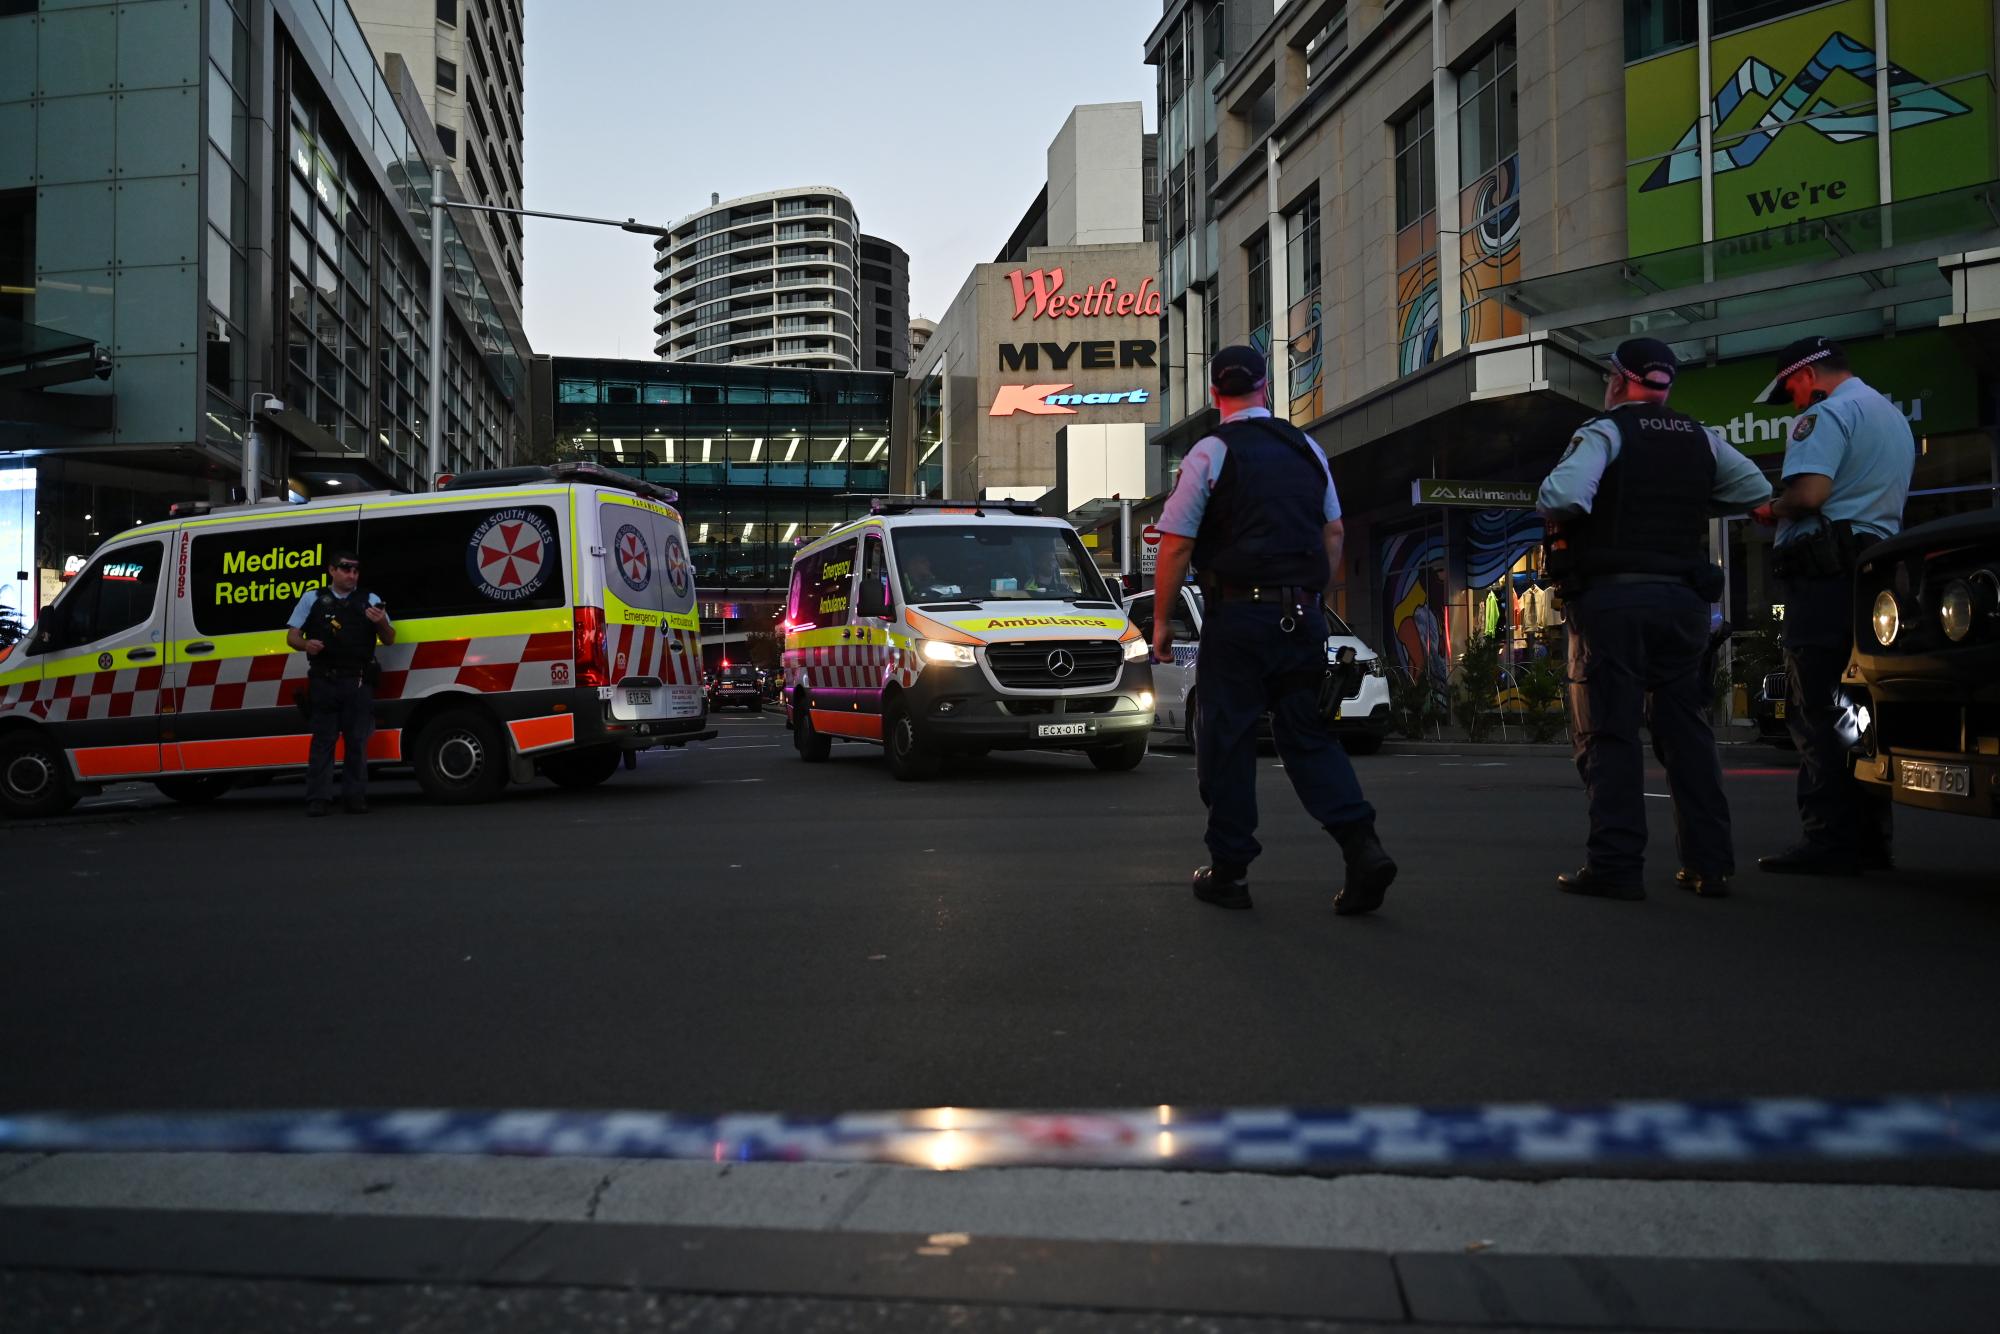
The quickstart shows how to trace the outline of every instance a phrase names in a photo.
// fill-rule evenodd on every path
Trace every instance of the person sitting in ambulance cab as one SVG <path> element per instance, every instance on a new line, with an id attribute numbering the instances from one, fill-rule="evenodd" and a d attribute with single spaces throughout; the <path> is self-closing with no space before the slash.
<path id="1" fill-rule="evenodd" d="M 351 814 L 366 813 L 367 747 L 373 731 L 373 690 L 379 671 L 375 656 L 376 645 L 394 643 L 397 633 L 377 594 L 359 590 L 360 562 L 353 552 L 336 552 L 328 562 L 328 585 L 306 592 L 288 620 L 287 645 L 309 655 L 308 711 L 312 736 L 307 773 L 307 816 L 316 817 L 328 814 L 336 738 L 345 740 L 342 793 L 345 810 Z"/>

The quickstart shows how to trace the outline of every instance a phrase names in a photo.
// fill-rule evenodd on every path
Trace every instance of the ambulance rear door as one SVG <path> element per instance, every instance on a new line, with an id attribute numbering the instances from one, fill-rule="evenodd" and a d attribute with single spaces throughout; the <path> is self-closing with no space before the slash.
<path id="1" fill-rule="evenodd" d="M 610 664 L 610 715 L 619 721 L 700 718 L 705 709 L 701 677 L 701 652 L 693 573 L 682 523 L 673 508 L 638 496 L 605 490 L 596 492 L 607 658 Z"/>
<path id="2" fill-rule="evenodd" d="M 317 507 L 187 521 L 175 541 L 169 676 L 175 709 L 165 722 L 162 751 L 162 773 L 215 773 L 303 767 L 311 745 L 308 722 L 298 703 L 307 681 L 307 658 L 287 645 L 287 622 L 305 594 L 325 585 L 327 561 L 338 551 L 356 549 L 358 506 Z M 371 589 L 370 572 L 364 562 L 360 587 Z"/>

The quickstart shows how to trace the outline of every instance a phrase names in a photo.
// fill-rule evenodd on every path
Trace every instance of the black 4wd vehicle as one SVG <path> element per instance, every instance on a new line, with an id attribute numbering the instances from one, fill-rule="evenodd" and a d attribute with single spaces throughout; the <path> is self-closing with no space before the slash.
<path id="1" fill-rule="evenodd" d="M 1845 684 L 1865 690 L 1866 702 L 1853 710 L 1857 731 L 1856 777 L 1890 786 L 1897 803 L 1964 814 L 2000 817 L 2000 509 L 1956 515 L 1919 525 L 1862 552 L 1857 567 L 1855 650 L 1844 677 Z"/>
<path id="2" fill-rule="evenodd" d="M 708 694 L 711 712 L 729 705 L 739 705 L 754 711 L 762 711 L 763 695 L 755 667 L 744 664 L 723 666 L 710 682 Z"/>

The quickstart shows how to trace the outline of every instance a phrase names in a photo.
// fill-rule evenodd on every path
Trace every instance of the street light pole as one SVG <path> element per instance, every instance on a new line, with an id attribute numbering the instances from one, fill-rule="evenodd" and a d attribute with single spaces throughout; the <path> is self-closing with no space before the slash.
<path id="1" fill-rule="evenodd" d="M 442 421 L 442 382 L 447 314 L 444 296 L 444 225 L 446 209 L 513 215 L 610 226 L 638 234 L 668 236 L 671 230 L 630 219 L 621 220 L 512 208 L 450 200 L 445 197 L 441 169 L 433 167 L 429 212 L 431 229 L 430 248 L 430 332 L 428 352 L 429 372 L 425 426 L 427 468 L 426 489 L 434 487 L 444 470 Z"/>
<path id="2" fill-rule="evenodd" d="M 251 394 L 249 419 L 243 457 L 243 487 L 246 503 L 255 505 L 260 500 L 262 461 L 262 439 L 258 426 L 259 405 L 260 400 L 274 410 L 282 410 L 284 405 L 277 395 L 261 392 Z"/>

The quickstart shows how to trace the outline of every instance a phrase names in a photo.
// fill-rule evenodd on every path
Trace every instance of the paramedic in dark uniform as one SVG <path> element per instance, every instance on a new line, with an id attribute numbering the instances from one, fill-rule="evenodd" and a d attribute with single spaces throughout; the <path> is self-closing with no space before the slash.
<path id="1" fill-rule="evenodd" d="M 1703 663 L 1710 635 L 1711 603 L 1721 595 L 1719 569 L 1709 561 L 1708 520 L 1717 513 L 1742 512 L 1770 498 L 1770 485 L 1755 465 L 1696 419 L 1666 407 L 1678 364 L 1670 348 L 1656 340 L 1638 337 L 1620 345 L 1609 362 L 1604 414 L 1583 425 L 1539 490 L 1538 509 L 1554 526 L 1550 569 L 1560 575 L 1569 635 L 1569 690 L 1576 763 L 1588 794 L 1587 864 L 1576 873 L 1557 876 L 1564 892 L 1621 900 L 1642 900 L 1646 828 L 1641 720 L 1649 727 L 1666 772 L 1675 812 L 1680 886 L 1710 898 L 1726 894 L 1734 863 L 1730 814 L 1724 794 Z"/>
<path id="2" fill-rule="evenodd" d="M 372 709 L 376 643 L 393 644 L 397 633 L 377 595 L 359 591 L 360 564 L 352 552 L 336 552 L 327 564 L 328 584 L 304 594 L 288 621 L 287 644 L 308 656 L 308 710 L 312 735 L 307 773 L 307 815 L 328 815 L 336 741 L 344 739 L 343 800 L 347 813 L 366 814 L 367 746 L 374 729 Z"/>
<path id="3" fill-rule="evenodd" d="M 1211 395 L 1222 424 L 1189 451 L 1158 525 L 1163 534 L 1156 565 L 1156 608 L 1170 607 L 1192 562 L 1204 593 L 1204 621 L 1196 665 L 1198 694 L 1197 759 L 1200 794 L 1209 811 L 1206 839 L 1212 863 L 1195 871 L 1192 890 L 1198 899 L 1223 908 L 1251 908 L 1246 872 L 1261 848 L 1256 838 L 1257 728 L 1267 709 L 1288 777 L 1307 812 L 1333 835 L 1344 852 L 1345 881 L 1333 904 L 1339 915 L 1365 914 L 1379 907 L 1397 869 L 1374 833 L 1374 811 L 1364 798 L 1349 759 L 1320 714 L 1317 694 L 1327 666 L 1323 594 L 1342 554 L 1340 509 L 1326 457 L 1310 437 L 1268 412 L 1265 362 L 1254 347 L 1224 347 L 1210 359 Z M 1172 619 L 1161 611 L 1154 620 L 1154 655 L 1171 660 Z"/>
<path id="4" fill-rule="evenodd" d="M 1796 793 L 1804 838 L 1783 852 L 1759 858 L 1760 869 L 1777 873 L 1844 874 L 1892 866 L 1890 792 L 1854 779 L 1848 752 L 1857 730 L 1838 686 L 1853 647 L 1853 577 L 1858 550 L 1899 532 L 1914 465 L 1915 443 L 1907 420 L 1896 406 L 1852 374 L 1840 346 L 1820 336 L 1796 342 L 1780 354 L 1775 378 L 1757 400 L 1797 408 L 1780 473 L 1782 495 L 1752 515 L 1760 522 L 1777 526 L 1771 564 L 1781 583 L 1785 609 L 1782 634 L 1788 682 L 1787 723 L 1801 759 Z"/>

